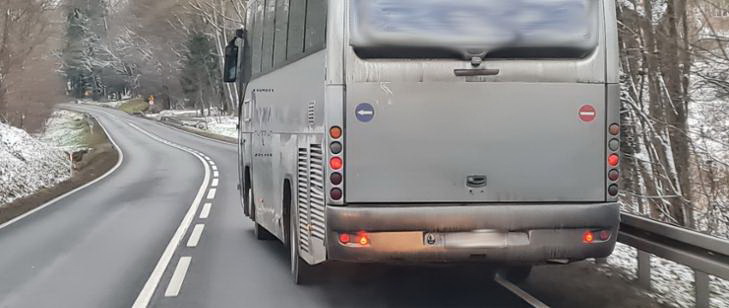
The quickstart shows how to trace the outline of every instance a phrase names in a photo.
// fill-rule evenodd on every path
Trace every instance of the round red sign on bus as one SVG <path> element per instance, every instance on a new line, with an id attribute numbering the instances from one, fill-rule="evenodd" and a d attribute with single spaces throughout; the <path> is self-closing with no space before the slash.
<path id="1" fill-rule="evenodd" d="M 592 105 L 583 105 L 579 110 L 579 118 L 584 122 L 592 122 L 595 118 L 597 114 L 597 113 L 595 109 Z"/>

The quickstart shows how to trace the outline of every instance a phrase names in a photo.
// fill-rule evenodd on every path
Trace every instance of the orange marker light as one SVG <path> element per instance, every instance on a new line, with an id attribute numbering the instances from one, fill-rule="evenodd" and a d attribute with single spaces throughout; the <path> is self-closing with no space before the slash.
<path id="1" fill-rule="evenodd" d="M 594 239 L 594 234 L 590 231 L 586 231 L 583 235 L 583 243 L 588 244 L 589 244 L 593 243 Z"/>
<path id="2" fill-rule="evenodd" d="M 366 235 L 360 235 L 359 242 L 359 244 L 363 246 L 367 246 L 369 243 L 369 241 Z"/>
<path id="3" fill-rule="evenodd" d="M 342 130 L 341 128 L 337 126 L 334 126 L 330 128 L 330 134 L 331 138 L 336 139 L 338 139 L 342 137 Z"/>
<path id="4" fill-rule="evenodd" d="M 330 167 L 334 170 L 340 170 L 343 166 L 343 162 L 341 158 L 339 157 L 332 157 L 330 160 Z"/>

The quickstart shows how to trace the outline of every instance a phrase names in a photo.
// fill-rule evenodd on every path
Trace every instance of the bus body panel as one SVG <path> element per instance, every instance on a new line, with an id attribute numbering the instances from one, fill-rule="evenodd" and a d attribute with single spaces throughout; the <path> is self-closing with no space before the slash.
<path id="1" fill-rule="evenodd" d="M 321 51 L 303 58 L 282 68 L 278 71 L 255 78 L 248 84 L 246 100 L 250 100 L 251 115 L 252 171 L 251 177 L 256 208 L 256 221 L 282 240 L 284 239 L 283 187 L 284 181 L 288 179 L 293 190 L 297 183 L 297 152 L 300 147 L 306 147 L 310 144 L 309 137 L 316 138 L 320 145 L 323 134 L 324 110 L 325 51 Z"/>
<path id="2" fill-rule="evenodd" d="M 597 202 L 605 200 L 604 188 L 605 84 L 525 83 L 459 83 L 447 82 L 411 83 L 350 83 L 347 93 L 347 181 L 346 190 L 347 202 L 406 202 Z M 374 106 L 374 118 L 368 122 L 361 122 L 356 115 L 357 106 L 364 103 Z M 587 122 L 580 120 L 580 108 L 586 105 L 594 106 L 596 113 L 594 120 Z M 482 187 L 468 187 L 468 176 L 485 176 L 486 184 Z"/>

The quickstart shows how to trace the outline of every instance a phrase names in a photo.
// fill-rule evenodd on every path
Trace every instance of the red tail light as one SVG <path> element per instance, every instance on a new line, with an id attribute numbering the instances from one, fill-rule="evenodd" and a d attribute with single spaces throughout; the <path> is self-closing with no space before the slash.
<path id="1" fill-rule="evenodd" d="M 349 243 L 351 239 L 349 234 L 345 233 L 343 233 L 339 235 L 339 239 L 341 243 L 346 244 L 348 244 Z"/>
<path id="2" fill-rule="evenodd" d="M 588 244 L 589 244 L 593 243 L 594 239 L 594 235 L 592 231 L 586 231 L 583 235 L 583 243 Z"/>
<path id="3" fill-rule="evenodd" d="M 618 165 L 620 160 L 619 155 L 615 154 L 611 154 L 608 158 L 608 161 L 609 165 L 614 167 Z"/>
<path id="4" fill-rule="evenodd" d="M 339 157 L 332 157 L 330 160 L 330 167 L 334 170 L 340 170 L 343 166 L 343 162 L 341 158 Z"/>

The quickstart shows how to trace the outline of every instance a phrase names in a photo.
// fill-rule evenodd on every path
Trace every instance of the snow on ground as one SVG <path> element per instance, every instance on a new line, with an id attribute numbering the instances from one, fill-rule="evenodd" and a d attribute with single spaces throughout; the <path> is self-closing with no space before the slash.
<path id="1" fill-rule="evenodd" d="M 0 123 L 0 206 L 11 202 L 16 199 L 32 194 L 40 189 L 54 186 L 70 177 L 69 162 L 65 153 L 61 150 L 43 142 L 22 130 Z"/>
<path id="2" fill-rule="evenodd" d="M 46 125 L 44 133 L 40 137 L 41 141 L 59 148 L 65 151 L 73 152 L 88 149 L 85 140 L 87 136 L 87 132 L 85 128 L 87 122 L 85 115 L 79 113 L 62 110 L 58 110 L 53 113 L 50 118 L 46 121 Z"/>
<path id="3" fill-rule="evenodd" d="M 238 120 L 237 116 L 221 115 L 219 111 L 214 111 L 212 116 L 199 116 L 199 111 L 195 110 L 164 110 L 159 113 L 151 114 L 145 114 L 145 117 L 157 120 L 161 120 L 164 118 L 173 118 L 177 120 L 183 125 L 197 128 L 207 132 L 223 136 L 234 138 L 238 136 L 237 124 Z"/>
<path id="4" fill-rule="evenodd" d="M 644 293 L 664 305 L 685 308 L 694 307 L 694 290 L 693 286 L 694 278 L 693 270 L 686 266 L 664 259 L 652 256 L 651 261 L 651 290 Z M 614 252 L 608 259 L 607 264 L 600 265 L 598 269 L 606 275 L 612 275 L 616 274 L 626 280 L 637 280 L 637 250 L 632 247 L 618 243 Z M 711 307 L 729 307 L 729 281 L 711 277 Z"/>
<path id="5" fill-rule="evenodd" d="M 238 134 L 237 124 L 239 119 L 235 116 L 214 116 L 216 117 L 211 117 L 208 123 L 207 131 L 211 133 L 234 138 L 237 138 Z"/>
<path id="6" fill-rule="evenodd" d="M 81 101 L 77 101 L 80 103 L 97 106 L 112 108 L 117 109 L 123 104 L 129 101 L 127 100 L 120 101 L 106 102 L 100 102 L 89 100 L 85 100 Z"/>

